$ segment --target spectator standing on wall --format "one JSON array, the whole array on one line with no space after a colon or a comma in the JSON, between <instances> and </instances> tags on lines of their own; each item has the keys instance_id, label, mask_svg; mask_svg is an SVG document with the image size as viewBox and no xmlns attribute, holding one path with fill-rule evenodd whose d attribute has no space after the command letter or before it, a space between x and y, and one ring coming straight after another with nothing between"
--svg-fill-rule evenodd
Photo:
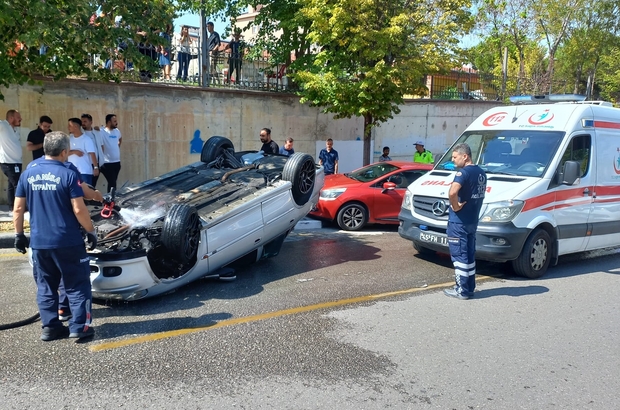
<instances>
[{"instance_id":1,"label":"spectator standing on wall","mask_svg":"<svg viewBox=\"0 0 620 410\"><path fill-rule=\"evenodd\" d=\"M163 69L164 80L171 80L171 45L172 37L171 39L172 28L172 24L166 24L165 31L160 32L159 36L164 38L164 45L159 46L159 64Z\"/></svg>"},{"instance_id":2,"label":"spectator standing on wall","mask_svg":"<svg viewBox=\"0 0 620 410\"><path fill-rule=\"evenodd\" d=\"M326 147L320 151L319 158L319 165L323 165L325 175L338 174L338 159L339 161L338 153L333 147L333 140L330 138L326 140Z\"/></svg>"},{"instance_id":3,"label":"spectator standing on wall","mask_svg":"<svg viewBox=\"0 0 620 410\"><path fill-rule=\"evenodd\" d=\"M189 34L189 28L186 26L182 26L178 46L178 50L177 57L178 65L177 80L187 81L188 77L188 73L189 65L191 57L191 47L193 40Z\"/></svg>"},{"instance_id":4,"label":"spectator standing on wall","mask_svg":"<svg viewBox=\"0 0 620 410\"><path fill-rule=\"evenodd\" d=\"M383 148L383 155L379 157L378 162L381 162L389 161L393 160L389 157L390 149L390 148L386 146L384 147Z\"/></svg>"},{"instance_id":5,"label":"spectator standing on wall","mask_svg":"<svg viewBox=\"0 0 620 410\"><path fill-rule=\"evenodd\" d=\"M120 147L122 142L121 132L118 129L117 118L115 114L108 114L106 117L106 125L102 133L104 154L104 164L101 170L108 183L107 191L110 192L111 188L116 188L117 184L117 180L121 167Z\"/></svg>"},{"instance_id":6,"label":"spectator standing on wall","mask_svg":"<svg viewBox=\"0 0 620 410\"><path fill-rule=\"evenodd\" d=\"M78 118L70 118L68 121L68 127L70 134L70 148L68 161L72 163L77 168L81 175L81 179L86 183L92 185L94 175L98 176L99 172L98 165L96 169L97 160L95 154L96 150L95 145L89 137L82 133L82 121Z\"/></svg>"},{"instance_id":7,"label":"spectator standing on wall","mask_svg":"<svg viewBox=\"0 0 620 410\"><path fill-rule=\"evenodd\" d=\"M294 154L293 143L294 142L293 138L289 137L285 140L284 146L280 148L279 153L279 154L283 155L290 156Z\"/></svg>"},{"instance_id":8,"label":"spectator standing on wall","mask_svg":"<svg viewBox=\"0 0 620 410\"><path fill-rule=\"evenodd\" d=\"M207 41L207 47L211 56L210 73L211 78L217 78L217 65L220 53L219 49L221 42L220 37L218 33L214 31L214 22L207 22L207 30L209 34Z\"/></svg>"},{"instance_id":9,"label":"spectator standing on wall","mask_svg":"<svg viewBox=\"0 0 620 410\"><path fill-rule=\"evenodd\" d=\"M64 165L70 150L70 138L62 132L54 132L46 136L44 143L45 158L37 160L36 166L29 167L24 173L18 184L14 209L15 247L20 253L25 253L29 246L32 250L33 275L37 286L37 299L42 325L41 341L50 341L67 337L82 339L95 335L91 323L91 313L92 299L89 260L84 244L80 227L87 232L89 250L94 249L97 243L96 232L83 199L84 194L78 182L78 174ZM61 280L64 284L73 316L67 329L58 318L59 288ZM27 208L30 213L31 236L29 241L24 232L24 213Z\"/></svg>"},{"instance_id":10,"label":"spectator standing on wall","mask_svg":"<svg viewBox=\"0 0 620 410\"><path fill-rule=\"evenodd\" d=\"M5 120L0 121L0 167L8 179L7 196L9 207L12 211L15 198L15 190L21 175L22 167L22 147L19 133L16 128L20 127L22 119L20 113L16 110L12 109L7 111Z\"/></svg>"},{"instance_id":11,"label":"spectator standing on wall","mask_svg":"<svg viewBox=\"0 0 620 410\"><path fill-rule=\"evenodd\" d=\"M85 113L81 115L82 127L84 134L90 138L93 143L95 147L95 154L96 162L93 163L93 170L98 171L96 176L93 172L92 186L96 187L100 175L99 173L104 163L103 142L103 138L98 126L93 130L92 123L92 115Z\"/></svg>"},{"instance_id":12,"label":"spectator standing on wall","mask_svg":"<svg viewBox=\"0 0 620 410\"><path fill-rule=\"evenodd\" d=\"M424 141L420 140L415 143L416 151L414 155L413 161L419 163L433 164L434 161L432 153L424 148Z\"/></svg>"},{"instance_id":13,"label":"spectator standing on wall","mask_svg":"<svg viewBox=\"0 0 620 410\"><path fill-rule=\"evenodd\" d=\"M242 63L243 53L243 46L241 40L240 42L241 30L236 28L232 40L226 45L226 49L230 49L230 55L228 60L229 66L227 77L227 82L230 84L232 73L234 70L235 74L235 84L240 85L240 75Z\"/></svg>"},{"instance_id":14,"label":"spectator standing on wall","mask_svg":"<svg viewBox=\"0 0 620 410\"><path fill-rule=\"evenodd\" d=\"M279 154L279 146L271 138L271 130L268 128L262 128L259 135L260 136L260 140L263 144L260 150L267 154Z\"/></svg>"},{"instance_id":15,"label":"spectator standing on wall","mask_svg":"<svg viewBox=\"0 0 620 410\"><path fill-rule=\"evenodd\" d=\"M36 130L31 131L28 135L27 140L27 150L32 151L33 159L34 160L43 156L44 156L43 147L43 142L46 134L52 131L51 129L52 119L48 116L44 115L40 117L39 124Z\"/></svg>"}]
</instances>

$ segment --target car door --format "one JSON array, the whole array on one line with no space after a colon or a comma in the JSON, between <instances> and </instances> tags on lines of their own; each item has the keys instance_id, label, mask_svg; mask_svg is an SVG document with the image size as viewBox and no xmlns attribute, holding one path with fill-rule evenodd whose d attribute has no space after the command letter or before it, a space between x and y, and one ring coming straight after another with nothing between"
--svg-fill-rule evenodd
<instances>
[{"instance_id":1,"label":"car door","mask_svg":"<svg viewBox=\"0 0 620 410\"><path fill-rule=\"evenodd\" d=\"M374 214L374 219L380 221L398 221L398 216L407 187L413 182L427 171L423 170L408 170L393 173L386 177L382 178L376 183L372 185L374 200L374 208L371 212L371 218ZM397 185L395 189L384 189L382 185L386 182L393 182Z\"/></svg>"},{"instance_id":2,"label":"car door","mask_svg":"<svg viewBox=\"0 0 620 410\"><path fill-rule=\"evenodd\" d=\"M559 171L563 170L565 161L578 161L581 165L581 176L573 185L558 185L552 188L555 192L555 204L543 210L552 210L558 227L559 253L562 254L583 251L587 243L589 229L588 223L593 202L593 196L596 182L595 167L592 156L592 137L588 134L580 134L572 137L560 160Z\"/></svg>"}]
</instances>

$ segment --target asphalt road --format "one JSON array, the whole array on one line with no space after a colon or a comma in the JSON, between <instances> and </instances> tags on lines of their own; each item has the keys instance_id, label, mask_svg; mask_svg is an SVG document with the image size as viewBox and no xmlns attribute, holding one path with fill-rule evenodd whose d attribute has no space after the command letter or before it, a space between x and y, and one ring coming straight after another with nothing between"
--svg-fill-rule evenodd
<instances>
[{"instance_id":1,"label":"asphalt road","mask_svg":"<svg viewBox=\"0 0 620 410\"><path fill-rule=\"evenodd\" d=\"M393 228L349 234L330 229L296 232L286 241L279 256L239 270L236 282L199 281L168 295L134 303L103 302L94 304L96 338L79 345L68 339L47 343L39 341L40 323L0 332L0 407L4 409L142 408L225 409L548 409L617 409L617 393L620 389L620 281L620 259L616 249L565 258L542 279L533 282L504 275L505 265L479 263L479 286L474 300L461 301L444 297L440 290L451 283L453 275L449 258L440 256L425 259L417 256L410 243L400 238ZM0 252L0 305L4 324L36 313L31 273L26 258L9 249Z\"/></svg>"}]
</instances>

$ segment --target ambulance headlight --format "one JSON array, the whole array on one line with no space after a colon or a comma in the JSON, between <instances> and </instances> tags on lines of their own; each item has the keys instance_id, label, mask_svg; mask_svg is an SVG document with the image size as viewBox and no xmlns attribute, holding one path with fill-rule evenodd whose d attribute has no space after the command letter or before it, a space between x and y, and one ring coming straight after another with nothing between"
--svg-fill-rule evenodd
<instances>
[{"instance_id":1,"label":"ambulance headlight","mask_svg":"<svg viewBox=\"0 0 620 410\"><path fill-rule=\"evenodd\" d=\"M524 205L524 201L514 200L506 201L491 203L487 204L482 217L480 218L480 222L508 222L514 219L521 211Z\"/></svg>"},{"instance_id":2,"label":"ambulance headlight","mask_svg":"<svg viewBox=\"0 0 620 410\"><path fill-rule=\"evenodd\" d=\"M412 209L412 200L413 194L407 189L404 196L402 206L401 204L402 208L404 208L410 210Z\"/></svg>"}]
</instances>

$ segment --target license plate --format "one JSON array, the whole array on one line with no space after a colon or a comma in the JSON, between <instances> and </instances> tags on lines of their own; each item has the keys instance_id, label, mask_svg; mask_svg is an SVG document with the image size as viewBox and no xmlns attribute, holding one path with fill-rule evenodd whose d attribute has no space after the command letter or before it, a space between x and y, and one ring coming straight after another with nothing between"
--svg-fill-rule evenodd
<instances>
[{"instance_id":1,"label":"license plate","mask_svg":"<svg viewBox=\"0 0 620 410\"><path fill-rule=\"evenodd\" d=\"M424 232L420 232L420 240L425 242L434 243L447 247L448 245L448 241L446 236L441 236L436 234Z\"/></svg>"}]
</instances>

